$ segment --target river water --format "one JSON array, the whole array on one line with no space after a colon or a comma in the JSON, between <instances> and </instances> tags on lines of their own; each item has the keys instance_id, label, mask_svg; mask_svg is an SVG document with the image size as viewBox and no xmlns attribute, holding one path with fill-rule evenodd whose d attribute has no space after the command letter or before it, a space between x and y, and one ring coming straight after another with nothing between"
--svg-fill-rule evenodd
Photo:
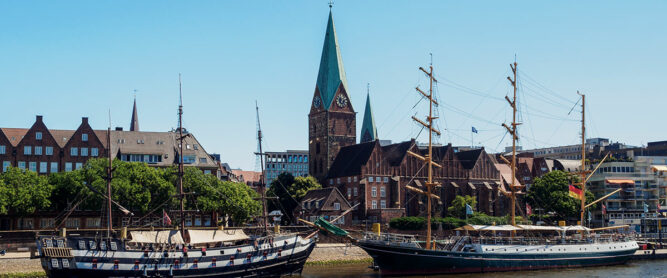
<instances>
[{"instance_id":1,"label":"river water","mask_svg":"<svg viewBox=\"0 0 667 278\"><path fill-rule=\"evenodd\" d=\"M518 272L504 272L477 274L448 275L430 276L428 277L457 278L496 277L505 278L531 277L556 278L595 277L605 278L610 277L635 277L639 278L658 277L667 277L667 260L653 260L649 261L633 261L623 265L602 267L578 268L555 270L526 271ZM368 268L368 264L362 264L337 265L329 266L306 266L303 271L301 277L306 278L336 278L359 277L381 277L378 272Z\"/></svg>"}]
</instances>

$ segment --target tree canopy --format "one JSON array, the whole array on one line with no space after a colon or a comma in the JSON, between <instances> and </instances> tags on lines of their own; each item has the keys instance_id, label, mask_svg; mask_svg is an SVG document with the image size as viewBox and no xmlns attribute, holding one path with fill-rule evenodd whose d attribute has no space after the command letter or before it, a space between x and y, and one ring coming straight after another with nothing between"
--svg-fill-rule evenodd
<instances>
[{"instance_id":1,"label":"tree canopy","mask_svg":"<svg viewBox=\"0 0 667 278\"><path fill-rule=\"evenodd\" d=\"M466 204L470 205L474 209L476 206L477 201L473 196L465 195L466 196L457 195L452 201L451 205L447 210L448 214L455 217L462 218L466 218Z\"/></svg>"},{"instance_id":2,"label":"tree canopy","mask_svg":"<svg viewBox=\"0 0 667 278\"><path fill-rule=\"evenodd\" d=\"M145 213L170 199L176 192L174 186L167 177L170 170L150 167L145 163L114 160L112 166L114 170L112 174L112 198L124 207L136 213ZM84 198L86 199L79 205L79 209L90 210L98 210L104 202L104 198L88 189L86 184L102 193L106 193L106 170L109 162L105 159L98 158L89 160L82 168L74 171L54 173L49 176L49 181L55 185L53 193L54 209L59 210L64 209L77 200Z\"/></svg>"},{"instance_id":3,"label":"tree canopy","mask_svg":"<svg viewBox=\"0 0 667 278\"><path fill-rule=\"evenodd\" d=\"M199 169L188 167L184 173L184 190L192 194L187 199L186 205L187 209L207 211L214 211L228 216L232 223L225 224L240 224L244 223L260 213L261 203L255 199L258 197L257 193L245 184L218 180L214 175L205 174Z\"/></svg>"},{"instance_id":4,"label":"tree canopy","mask_svg":"<svg viewBox=\"0 0 667 278\"><path fill-rule=\"evenodd\" d=\"M287 223L292 222L296 220L293 214L299 203L309 190L323 188L314 177L294 177L289 173L285 172L282 173L272 182L270 187L267 192L267 196L279 198L277 199L279 200L270 202L269 208L272 210L281 210L284 216L283 221Z\"/></svg>"},{"instance_id":5,"label":"tree canopy","mask_svg":"<svg viewBox=\"0 0 667 278\"><path fill-rule=\"evenodd\" d=\"M105 202L104 197L90 190L90 187L105 195L108 160L101 158L88 160L82 168L73 171L53 173L47 176L41 176L34 172L11 167L4 173L0 174L0 214L28 215L40 210L65 211L78 204L77 209L99 211ZM178 175L175 167L165 168L150 167L146 163L121 161L116 159L112 163L113 170L111 188L112 199L124 207L135 213L144 214L153 210L176 208L179 200L174 198L178 184ZM186 167L183 180L185 192L194 192L186 198L187 209L198 210L205 212L216 212L227 216L235 224L242 224L259 213L261 205L254 199L257 195L252 189L243 183L225 182L194 167Z\"/></svg>"},{"instance_id":6,"label":"tree canopy","mask_svg":"<svg viewBox=\"0 0 667 278\"><path fill-rule=\"evenodd\" d=\"M44 176L39 176L36 172L23 170L9 166L6 171L0 175L0 213L4 214L13 213L22 216L31 214L38 210L48 208L51 204L50 198L53 187Z\"/></svg>"},{"instance_id":7,"label":"tree canopy","mask_svg":"<svg viewBox=\"0 0 667 278\"><path fill-rule=\"evenodd\" d=\"M569 185L580 181L579 177L562 171L557 170L548 173L540 177L535 179L527 193L526 200L533 208L541 208L547 213L554 213L562 219L571 218L577 218L580 214L580 200L573 198L569 196ZM594 201L595 197L588 189L585 193L587 203Z\"/></svg>"}]
</instances>

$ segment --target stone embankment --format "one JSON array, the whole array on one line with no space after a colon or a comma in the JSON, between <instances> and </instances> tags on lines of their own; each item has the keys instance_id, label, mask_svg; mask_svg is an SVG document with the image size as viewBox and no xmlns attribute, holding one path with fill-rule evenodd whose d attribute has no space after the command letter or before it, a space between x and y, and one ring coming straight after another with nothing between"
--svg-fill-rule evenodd
<instances>
[{"instance_id":1,"label":"stone embankment","mask_svg":"<svg viewBox=\"0 0 667 278\"><path fill-rule=\"evenodd\" d=\"M331 262L360 261L369 260L372 258L367 253L357 246L345 243L319 243L311 254L307 262L312 263L316 262L320 263Z\"/></svg>"}]
</instances>

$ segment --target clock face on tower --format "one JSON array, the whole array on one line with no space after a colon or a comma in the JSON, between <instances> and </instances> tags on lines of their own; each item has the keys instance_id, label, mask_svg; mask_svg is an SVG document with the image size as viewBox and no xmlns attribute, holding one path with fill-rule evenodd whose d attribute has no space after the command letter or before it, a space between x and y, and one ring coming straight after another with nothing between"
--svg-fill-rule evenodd
<instances>
[{"instance_id":1,"label":"clock face on tower","mask_svg":"<svg viewBox=\"0 0 667 278\"><path fill-rule=\"evenodd\" d=\"M339 107L343 108L347 106L348 102L347 98L343 95L338 95L336 98L336 103Z\"/></svg>"},{"instance_id":2,"label":"clock face on tower","mask_svg":"<svg viewBox=\"0 0 667 278\"><path fill-rule=\"evenodd\" d=\"M315 96L314 101L313 99L313 104L315 107L316 108L320 108L321 104L321 100L319 96Z\"/></svg>"}]
</instances>

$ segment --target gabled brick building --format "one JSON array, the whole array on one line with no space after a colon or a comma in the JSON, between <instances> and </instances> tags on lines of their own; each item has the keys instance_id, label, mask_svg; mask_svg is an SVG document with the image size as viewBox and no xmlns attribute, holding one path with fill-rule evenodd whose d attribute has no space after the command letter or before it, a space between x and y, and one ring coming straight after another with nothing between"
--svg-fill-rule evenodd
<instances>
[{"instance_id":1,"label":"gabled brick building","mask_svg":"<svg viewBox=\"0 0 667 278\"><path fill-rule=\"evenodd\" d=\"M0 161L2 165L2 173L10 166L33 171L42 174L75 170L81 168L88 159L107 156L107 130L95 130L89 125L88 118L83 117L80 126L75 130L58 130L48 129L44 122L42 116L37 116L34 124L29 128L0 128ZM153 167L169 167L177 164L179 160L178 137L177 132L154 132L124 131L120 128L110 132L112 156L123 161L144 162ZM183 151L184 163L186 167L194 166L207 173L213 174L221 178L221 169L217 161L205 151L193 134L185 131L183 140L184 146Z\"/></svg>"},{"instance_id":2,"label":"gabled brick building","mask_svg":"<svg viewBox=\"0 0 667 278\"><path fill-rule=\"evenodd\" d=\"M322 217L326 220L330 221L340 216L344 212L351 208L350 204L339 190L335 187L330 187L326 188L318 189L308 191L301 201L298 207L295 208L294 215L296 215L303 219L313 222L319 217ZM352 222L350 217L343 216L333 223L335 224L345 226L349 226Z\"/></svg>"},{"instance_id":3,"label":"gabled brick building","mask_svg":"<svg viewBox=\"0 0 667 278\"><path fill-rule=\"evenodd\" d=\"M427 178L427 171L422 161L407 155L407 150L424 155L427 151L424 147L418 147L414 140L384 146L380 145L379 140L357 144L341 148L327 176L325 185L338 188L352 205L359 203L360 205L353 214L353 220L368 220L372 222L386 222L393 217L421 215L424 211L425 197L406 189L406 185L422 188ZM434 203L434 210L444 216L447 208L456 195L469 195L477 197L477 210L492 215L506 215L504 208L494 205L505 196L499 193L505 190L505 186L501 183L500 174L494 164L495 160L482 149L459 152L454 152L451 145L433 147L433 160L444 167L434 169L434 180L442 185L435 190L442 200Z\"/></svg>"}]
</instances>

